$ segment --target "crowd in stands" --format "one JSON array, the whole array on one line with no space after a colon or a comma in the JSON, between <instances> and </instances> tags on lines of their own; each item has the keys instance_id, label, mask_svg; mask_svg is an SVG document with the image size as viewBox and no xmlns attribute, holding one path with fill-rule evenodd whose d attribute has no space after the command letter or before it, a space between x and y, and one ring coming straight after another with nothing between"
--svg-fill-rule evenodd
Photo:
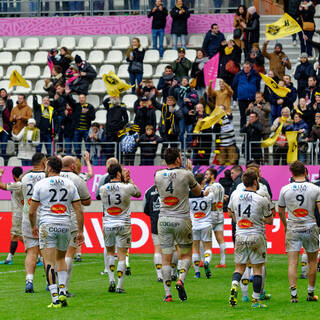
<instances>
[{"instance_id":1,"label":"crowd in stands","mask_svg":"<svg viewBox=\"0 0 320 320\"><path fill-rule=\"evenodd\" d=\"M43 88L49 94L39 103L34 95L32 106L28 106L25 95L19 95L15 106L5 88L0 89L0 126L4 129L0 132L1 156L6 158L6 142L10 139L18 142L17 153L23 164L28 164L35 150L40 151L43 144L48 154L52 154L52 140L58 143L56 152L81 157L81 145L83 140L95 166L103 164L107 158L117 155L127 164L134 164L136 150L140 146L140 165L153 165L157 152L158 144L162 144L161 155L167 146L179 146L189 154L195 165L209 165L211 153L215 153L214 162L220 164L237 164L241 153L248 159L252 158L259 163L270 164L269 148L261 148L261 142L274 134L281 124L282 128L273 147L273 164L286 164L286 154L289 149L285 131L298 131L299 159L305 161L308 143L320 141L320 65L315 70L312 63L312 47L319 48L320 44L312 41L313 30L305 30L307 21L314 24L315 9L312 1L290 1L285 9L299 22L305 34L299 34L301 45L300 61L293 74L297 84L296 89L289 74L293 67L281 43L276 43L273 49L268 48L269 41L259 44L260 28L259 15L254 7L239 6L234 16L234 31L232 37L224 35L214 22L204 38L202 48L197 50L195 61L190 61L186 56L187 34L187 20L190 16L189 8L181 0L177 0L175 7L169 12L162 0L157 0L148 15L152 20L152 31L153 47L163 56L163 40L167 14L172 16L172 47L178 51L178 58L171 64L167 65L157 85L151 80L145 80L143 74L143 64L145 53L138 37L132 39L126 55L132 91L138 98L134 105L135 116L130 124L126 106L118 96L109 96L102 102L107 113L104 127L95 121L96 107L86 101L86 97L97 74L94 67L78 55L73 58L68 48L53 49L47 54L53 65L51 77L44 80ZM220 54L216 91L210 84L206 86L204 76L204 66L216 53ZM219 109L226 113L219 122L197 134L193 134L196 124ZM289 88L290 92L284 97L277 96L267 85L263 89L260 73L266 74L277 82L279 86ZM240 132L235 132L232 113L237 108L240 112ZM236 144L236 135L245 134L245 139L240 151ZM162 114L157 122L156 109ZM269 68L264 67L269 59ZM295 12L291 6L295 2Z\"/></svg>"}]
</instances>

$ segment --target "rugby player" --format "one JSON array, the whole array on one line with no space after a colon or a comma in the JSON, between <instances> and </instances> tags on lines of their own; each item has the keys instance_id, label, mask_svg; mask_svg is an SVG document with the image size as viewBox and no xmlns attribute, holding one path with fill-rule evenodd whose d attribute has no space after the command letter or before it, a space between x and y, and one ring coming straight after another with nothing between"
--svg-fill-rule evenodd
<instances>
[{"instance_id":1,"label":"rugby player","mask_svg":"<svg viewBox=\"0 0 320 320\"><path fill-rule=\"evenodd\" d=\"M210 264L212 254L211 250L212 244L212 218L211 211L212 205L216 204L214 199L214 195L211 191L208 196L204 197L196 197L191 192L189 201L190 209L190 214L192 222L193 242L193 250L192 259L193 265L195 272L195 278L200 278L200 256L199 252L200 248L200 241L202 241L204 249L204 266L206 277L209 278L211 277ZM205 174L199 173L194 176L196 180L200 185L203 189L205 182Z\"/></svg>"},{"instance_id":2,"label":"rugby player","mask_svg":"<svg viewBox=\"0 0 320 320\"><path fill-rule=\"evenodd\" d=\"M34 293L33 284L33 279L39 251L39 239L33 236L30 224L29 215L29 209L30 205L34 187L37 182L45 178L46 156L41 153L35 153L32 158L32 163L33 167L32 170L24 175L21 180L21 185L24 203L22 222L22 232L24 244L27 252L25 262L26 280L26 284L25 293Z\"/></svg>"},{"instance_id":3,"label":"rugby player","mask_svg":"<svg viewBox=\"0 0 320 320\"><path fill-rule=\"evenodd\" d=\"M318 296L314 295L316 281L317 267L317 258L319 247L319 230L316 222L315 211L316 205L320 210L320 188L312 183L306 181L305 171L305 167L303 163L299 161L295 161L290 166L293 182L281 188L278 202L280 218L284 226L286 233L286 250L288 257L288 275L290 287L291 299L292 303L298 303L297 286L297 268L299 260L299 254L302 247L305 249L308 257L308 290L307 301L318 301ZM285 209L287 208L288 214L288 220L286 220Z\"/></svg>"},{"instance_id":4,"label":"rugby player","mask_svg":"<svg viewBox=\"0 0 320 320\"><path fill-rule=\"evenodd\" d=\"M216 181L217 175L218 175L217 170L213 168L210 168L206 171L205 176L206 182L210 191L214 194L214 198L216 202L212 209L211 213L212 217L212 230L213 230L220 249L220 261L216 268L226 268L225 258L226 260L225 252L226 246L224 240L223 232L224 226L224 214L223 209L224 193L224 189L222 185Z\"/></svg>"},{"instance_id":5,"label":"rugby player","mask_svg":"<svg viewBox=\"0 0 320 320\"><path fill-rule=\"evenodd\" d=\"M103 229L105 245L107 249L107 254L109 282L108 292L124 293L123 284L126 267L125 258L126 260L127 249L131 247L131 212L130 208L131 196L138 198L141 196L141 192L131 179L126 184L122 171L122 167L118 164L113 164L109 166L108 171L110 178L110 182L100 187L100 196L103 206ZM118 282L116 287L114 274L115 268L115 247L117 248L118 260L117 270Z\"/></svg>"},{"instance_id":6,"label":"rugby player","mask_svg":"<svg viewBox=\"0 0 320 320\"><path fill-rule=\"evenodd\" d=\"M76 213L78 232L76 238L77 243L80 245L84 241L83 230L83 213L80 198L76 186L69 178L61 177L60 174L62 167L62 162L60 158L51 156L46 165L46 178L35 184L30 207L29 216L33 237L39 237L39 242L41 253L44 259L44 263L46 267L46 274L49 290L51 294L52 302L47 308L59 308L63 306L67 306L66 285L67 279L67 265L65 259L66 252L70 243L71 233L71 205ZM59 286L59 291L56 283L55 264L57 267L57 271ZM39 207L39 229L36 223L37 217L37 210Z\"/></svg>"},{"instance_id":7,"label":"rugby player","mask_svg":"<svg viewBox=\"0 0 320 320\"><path fill-rule=\"evenodd\" d=\"M252 263L254 277L253 282L252 307L255 308L267 307L259 301L260 297L262 281L262 268L265 261L267 248L265 238L265 228L264 224L273 224L273 216L270 210L270 205L268 199L257 194L256 192L259 187L258 176L253 170L247 170L242 176L242 180L246 190L237 190L232 193L228 208L229 212L236 223L236 231L235 252L234 256L235 262L235 271L232 277L232 284L230 293L229 304L234 307L237 303L237 297L239 284L246 267L248 261Z\"/></svg>"},{"instance_id":8,"label":"rugby player","mask_svg":"<svg viewBox=\"0 0 320 320\"><path fill-rule=\"evenodd\" d=\"M91 203L91 197L89 192L87 186L86 182L76 174L74 172L76 168L76 161L74 157L70 156L65 156L62 160L62 169L59 175L71 180L75 185L77 189L81 202L82 206L89 206ZM71 207L71 219L72 223L71 228L71 238L70 242L65 258L67 266L67 277L66 286L67 296L70 297L74 295L69 292L69 285L71 277L73 265L73 258L76 252L77 245L76 241L76 237L78 232L77 219L76 214Z\"/></svg>"},{"instance_id":9,"label":"rugby player","mask_svg":"<svg viewBox=\"0 0 320 320\"><path fill-rule=\"evenodd\" d=\"M191 263L192 251L192 225L190 217L189 196L190 189L195 196L199 196L202 192L201 187L195 179L191 171L182 168L182 162L181 155L178 149L172 148L167 148L164 153L164 158L168 168L157 172L155 178L155 184L159 193L160 199L160 211L158 223L158 234L162 252L162 272L165 295L164 301L168 302L172 301L171 284L171 264L174 242L175 240L179 248L181 258L179 277L175 287L178 291L179 297L181 301L187 300L187 295L184 288L184 282L188 272Z\"/></svg>"},{"instance_id":10,"label":"rugby player","mask_svg":"<svg viewBox=\"0 0 320 320\"><path fill-rule=\"evenodd\" d=\"M1 182L1 177L4 173L4 169L0 169L0 189L7 190L11 192L11 200L12 222L11 234L10 251L6 259L0 262L0 264L4 264L11 265L13 264L13 257L15 253L18 246L18 239L23 243L22 234L22 223L23 201L23 197L21 189L21 182L20 182L23 171L21 167L14 167L12 170L12 174L14 181L13 183L5 183Z\"/></svg>"}]
</instances>

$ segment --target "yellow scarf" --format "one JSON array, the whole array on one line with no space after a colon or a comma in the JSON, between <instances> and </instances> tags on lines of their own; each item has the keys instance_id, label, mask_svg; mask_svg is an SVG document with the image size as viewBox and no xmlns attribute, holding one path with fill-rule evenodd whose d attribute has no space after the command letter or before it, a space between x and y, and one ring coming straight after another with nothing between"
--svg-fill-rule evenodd
<instances>
[{"instance_id":1,"label":"yellow scarf","mask_svg":"<svg viewBox=\"0 0 320 320\"><path fill-rule=\"evenodd\" d=\"M234 48L233 47L229 48L227 45L224 50L226 55L230 55L233 51Z\"/></svg>"},{"instance_id":2,"label":"yellow scarf","mask_svg":"<svg viewBox=\"0 0 320 320\"><path fill-rule=\"evenodd\" d=\"M168 134L172 134L173 132L174 120L174 116L173 111L168 118L167 116L166 119L167 120L171 120L171 123L170 128L168 132ZM163 104L162 109L162 125L165 125L164 108L167 113L167 106L168 108L167 104Z\"/></svg>"},{"instance_id":3,"label":"yellow scarf","mask_svg":"<svg viewBox=\"0 0 320 320\"><path fill-rule=\"evenodd\" d=\"M54 108L52 106L48 106L49 116L49 122L51 125L53 114L53 112ZM41 111L43 115L44 109L45 108L43 104L41 104Z\"/></svg>"},{"instance_id":4,"label":"yellow scarf","mask_svg":"<svg viewBox=\"0 0 320 320\"><path fill-rule=\"evenodd\" d=\"M32 141L37 141L39 137L39 129L35 127L34 128L30 128L28 125L25 129L23 137L23 142L26 143L27 139L28 130L32 130L33 132L32 137Z\"/></svg>"}]
</instances>

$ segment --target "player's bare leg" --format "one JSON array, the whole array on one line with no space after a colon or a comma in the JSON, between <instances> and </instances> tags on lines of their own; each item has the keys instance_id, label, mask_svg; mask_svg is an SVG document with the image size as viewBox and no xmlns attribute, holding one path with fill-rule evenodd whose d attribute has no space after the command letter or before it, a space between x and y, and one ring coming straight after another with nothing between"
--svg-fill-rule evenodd
<instances>
[{"instance_id":1,"label":"player's bare leg","mask_svg":"<svg viewBox=\"0 0 320 320\"><path fill-rule=\"evenodd\" d=\"M67 296L70 297L75 296L69 292L69 286L72 273L74 258L74 256L76 252L76 248L72 247L74 246L69 246L65 255L65 261L67 268L67 279L65 284L66 286Z\"/></svg>"},{"instance_id":2,"label":"player's bare leg","mask_svg":"<svg viewBox=\"0 0 320 320\"><path fill-rule=\"evenodd\" d=\"M115 278L114 274L115 270L115 247L113 246L111 247L107 247L105 248L106 254L106 258L105 267L108 274L109 280L109 286L108 291L111 292L115 292L116 290Z\"/></svg>"},{"instance_id":3,"label":"player's bare leg","mask_svg":"<svg viewBox=\"0 0 320 320\"><path fill-rule=\"evenodd\" d=\"M157 280L158 282L162 282L163 281L162 276L162 258L161 253L162 253L160 245L155 245L154 248L154 264L157 275Z\"/></svg>"},{"instance_id":4,"label":"player's bare leg","mask_svg":"<svg viewBox=\"0 0 320 320\"><path fill-rule=\"evenodd\" d=\"M292 303L296 303L298 302L297 289L297 270L299 259L299 252L297 251L292 251L287 253L288 257L288 276L290 288L291 296L291 301Z\"/></svg>"},{"instance_id":5,"label":"player's bare leg","mask_svg":"<svg viewBox=\"0 0 320 320\"><path fill-rule=\"evenodd\" d=\"M226 261L225 263L226 258L225 253L226 246L224 241L223 232L224 231L215 231L214 233L217 241L219 245L220 251L220 261L218 265L215 267L220 268L225 268L226 266Z\"/></svg>"},{"instance_id":6,"label":"player's bare leg","mask_svg":"<svg viewBox=\"0 0 320 320\"><path fill-rule=\"evenodd\" d=\"M308 273L308 294L307 301L318 301L318 296L314 295L315 286L316 282L317 270L317 258L318 252L307 252L308 260L308 264L309 268Z\"/></svg>"},{"instance_id":7,"label":"player's bare leg","mask_svg":"<svg viewBox=\"0 0 320 320\"><path fill-rule=\"evenodd\" d=\"M123 286L124 277L126 273L126 264L127 248L119 248L118 246L117 250L118 254L118 258L117 273L118 281L116 291L118 293L125 293L125 289L124 291Z\"/></svg>"},{"instance_id":8,"label":"player's bare leg","mask_svg":"<svg viewBox=\"0 0 320 320\"><path fill-rule=\"evenodd\" d=\"M82 249L82 245L78 246L77 246L76 250L76 254L74 258L74 262L82 262L82 255L81 251Z\"/></svg>"},{"instance_id":9,"label":"player's bare leg","mask_svg":"<svg viewBox=\"0 0 320 320\"><path fill-rule=\"evenodd\" d=\"M34 292L33 287L33 280L36 266L39 249L39 248L40 247L36 246L27 249L27 255L25 261L26 282L26 287L25 292L28 293L32 293Z\"/></svg>"}]
</instances>

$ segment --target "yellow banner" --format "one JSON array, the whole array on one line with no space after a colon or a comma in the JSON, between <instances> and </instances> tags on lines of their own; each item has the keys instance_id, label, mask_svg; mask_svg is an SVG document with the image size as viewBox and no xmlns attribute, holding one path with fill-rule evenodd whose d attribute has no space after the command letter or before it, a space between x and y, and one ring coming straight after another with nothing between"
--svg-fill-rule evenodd
<instances>
[{"instance_id":1,"label":"yellow banner","mask_svg":"<svg viewBox=\"0 0 320 320\"><path fill-rule=\"evenodd\" d=\"M267 86L276 94L280 97L284 98L291 90L288 88L279 86L273 79L261 73L259 73L261 77L264 81Z\"/></svg>"},{"instance_id":2,"label":"yellow banner","mask_svg":"<svg viewBox=\"0 0 320 320\"><path fill-rule=\"evenodd\" d=\"M270 137L263 141L262 142L261 144L262 148L267 148L274 145L278 137L282 130L283 125L286 121L287 118L283 117L282 117L280 125L272 137Z\"/></svg>"},{"instance_id":3,"label":"yellow banner","mask_svg":"<svg viewBox=\"0 0 320 320\"><path fill-rule=\"evenodd\" d=\"M282 38L299 32L303 30L301 28L300 26L296 20L286 13L280 18L280 19L272 24L267 24L266 29L266 36L267 40L272 40Z\"/></svg>"},{"instance_id":4,"label":"yellow banner","mask_svg":"<svg viewBox=\"0 0 320 320\"><path fill-rule=\"evenodd\" d=\"M297 161L298 157L298 149L297 136L299 132L297 131L288 131L287 130L286 135L288 142L288 148L287 159L287 163L289 164L295 161Z\"/></svg>"},{"instance_id":5,"label":"yellow banner","mask_svg":"<svg viewBox=\"0 0 320 320\"><path fill-rule=\"evenodd\" d=\"M121 93L122 93L133 87L133 86L130 85L121 80L113 71L111 71L107 74L105 74L101 77L104 81L106 86L106 90L109 96L115 96L119 97Z\"/></svg>"},{"instance_id":6,"label":"yellow banner","mask_svg":"<svg viewBox=\"0 0 320 320\"><path fill-rule=\"evenodd\" d=\"M26 81L19 73L17 70L14 70L11 75L10 78L9 88L10 88L14 86L22 86L26 88L29 88L29 84Z\"/></svg>"},{"instance_id":7,"label":"yellow banner","mask_svg":"<svg viewBox=\"0 0 320 320\"><path fill-rule=\"evenodd\" d=\"M216 107L209 116L208 116L203 119L198 121L194 129L193 133L200 133L200 131L210 128L221 120L221 118L225 116L226 114L223 110L217 107Z\"/></svg>"}]
</instances>

